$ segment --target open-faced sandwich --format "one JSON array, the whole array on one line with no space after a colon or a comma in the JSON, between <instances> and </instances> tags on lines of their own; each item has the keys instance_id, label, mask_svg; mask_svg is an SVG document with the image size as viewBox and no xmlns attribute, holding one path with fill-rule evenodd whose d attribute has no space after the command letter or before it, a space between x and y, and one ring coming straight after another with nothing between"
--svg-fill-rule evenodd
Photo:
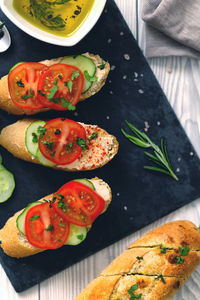
<instances>
[{"instance_id":1,"label":"open-faced sandwich","mask_svg":"<svg viewBox=\"0 0 200 300\"><path fill-rule=\"evenodd\" d=\"M110 70L110 65L97 55L87 53L82 55L70 56L38 62L22 62L17 64L10 70L9 74L3 77L0 81L0 108L12 114L21 115L25 114L30 115L51 109L56 110L74 110L77 103L97 93L104 85Z\"/></svg>"},{"instance_id":2,"label":"open-faced sandwich","mask_svg":"<svg viewBox=\"0 0 200 300\"><path fill-rule=\"evenodd\" d=\"M116 154L118 150L118 143L115 137L109 134L104 130L95 125L89 125L62 118L57 118L47 122L28 119L21 120L4 128L1 132L0 137L0 144L4 147L16 157L27 161L40 164L62 170L67 171L72 171L91 170L101 167L110 161Z\"/></svg>"},{"instance_id":3,"label":"open-faced sandwich","mask_svg":"<svg viewBox=\"0 0 200 300\"><path fill-rule=\"evenodd\" d=\"M101 299L106 300L128 300L132 299L149 300L169 300L174 294L184 283L200 262L200 230L192 223L188 221L174 221L166 224L146 234L128 246L126 250L119 256L95 279L83 290L76 300L97 300Z\"/></svg>"},{"instance_id":4,"label":"open-faced sandwich","mask_svg":"<svg viewBox=\"0 0 200 300\"><path fill-rule=\"evenodd\" d=\"M57 249L64 245L77 245L83 241L86 237L88 232L96 218L101 214L105 212L112 199L111 190L107 183L96 177L92 179L79 179L68 182L55 193L30 204L23 210L18 212L12 217L7 222L0 232L1 247L7 255L18 258L32 255L48 249Z\"/></svg>"}]
</instances>

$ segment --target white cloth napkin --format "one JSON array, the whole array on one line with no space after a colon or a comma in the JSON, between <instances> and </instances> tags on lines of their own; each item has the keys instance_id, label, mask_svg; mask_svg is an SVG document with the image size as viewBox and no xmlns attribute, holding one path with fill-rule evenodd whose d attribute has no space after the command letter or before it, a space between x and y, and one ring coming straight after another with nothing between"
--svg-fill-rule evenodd
<instances>
[{"instance_id":1,"label":"white cloth napkin","mask_svg":"<svg viewBox=\"0 0 200 300\"><path fill-rule=\"evenodd\" d=\"M143 0L142 18L146 23L146 44L145 55L148 57L171 56L188 56L200 59L200 0Z\"/></svg>"}]
</instances>

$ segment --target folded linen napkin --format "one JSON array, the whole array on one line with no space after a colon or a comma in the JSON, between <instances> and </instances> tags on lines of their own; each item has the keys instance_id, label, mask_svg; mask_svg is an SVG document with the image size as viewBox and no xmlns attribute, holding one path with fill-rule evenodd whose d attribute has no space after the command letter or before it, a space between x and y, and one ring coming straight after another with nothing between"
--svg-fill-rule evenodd
<instances>
[{"instance_id":1,"label":"folded linen napkin","mask_svg":"<svg viewBox=\"0 0 200 300\"><path fill-rule=\"evenodd\" d=\"M142 18L146 23L146 45L145 54L147 57L170 56L188 56L200 59L200 0L143 0Z\"/></svg>"}]
</instances>

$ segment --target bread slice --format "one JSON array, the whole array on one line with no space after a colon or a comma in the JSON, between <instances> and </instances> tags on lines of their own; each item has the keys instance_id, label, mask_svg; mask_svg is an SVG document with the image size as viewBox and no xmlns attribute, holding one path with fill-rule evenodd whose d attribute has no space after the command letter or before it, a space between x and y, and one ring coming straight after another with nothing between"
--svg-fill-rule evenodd
<instances>
[{"instance_id":1,"label":"bread slice","mask_svg":"<svg viewBox=\"0 0 200 300\"><path fill-rule=\"evenodd\" d=\"M0 109L2 109L6 111L11 114L20 115L32 115L41 112L49 110L48 108L44 108L39 110L33 110L20 108L20 107L14 104L10 97L10 95L8 89L8 75L5 76L0 79ZM97 67L96 71L96 75L98 79L97 82L94 82L90 89L85 93L84 92L81 96L80 101L82 101L90 97L98 92L104 85L108 76L110 70L110 66L108 62L105 62L105 66L104 69L102 69L98 68L98 66L102 64L102 58L98 55L87 53L83 54L91 59L92 59ZM65 57L60 57L60 58L42 61L40 62L48 66L59 63L62 58L64 58Z\"/></svg>"},{"instance_id":2,"label":"bread slice","mask_svg":"<svg viewBox=\"0 0 200 300\"><path fill-rule=\"evenodd\" d=\"M88 285L75 300L95 300L99 299L110 300L128 300L131 296L130 288L135 285L136 289L132 292L136 295L142 294L139 299L144 300L169 300L174 294L184 283L200 262L200 232L194 224L188 221L174 221L166 224L146 234L128 246L126 250L119 256L95 279ZM187 249L185 253L180 250ZM182 258L181 262L177 258Z\"/></svg>"},{"instance_id":3,"label":"bread slice","mask_svg":"<svg viewBox=\"0 0 200 300\"><path fill-rule=\"evenodd\" d=\"M109 134L104 130L100 128L96 125L88 125L81 123L84 127L86 131L86 137L88 140L93 132L98 132L98 137L91 141L88 146L88 149L84 151L78 159L74 162L65 166L57 166L53 168L66 171L73 171L90 170L95 169L101 167L107 163L115 156L118 151L118 144L117 140L114 136ZM0 134L0 144L16 157L27 161L39 164L41 163L38 160L28 152L25 143L25 138L26 130L31 123L36 120L30 119L23 119L15 123L4 128L3 129Z\"/></svg>"},{"instance_id":4,"label":"bread slice","mask_svg":"<svg viewBox=\"0 0 200 300\"><path fill-rule=\"evenodd\" d=\"M9 218L4 227L0 230L0 234L1 246L5 253L10 256L18 258L30 256L38 253L44 251L44 249L40 249L33 246L28 242L26 238L18 229L16 225L16 220L19 215L22 211L18 211L13 217ZM103 212L104 213L107 209L112 199L112 195L111 190L108 184L103 181L103 180L96 177L90 180L94 185L97 193L102 196L102 197L105 201L105 208ZM39 200L39 201L43 201L43 199L49 200L52 198L53 194L51 194Z\"/></svg>"}]
</instances>

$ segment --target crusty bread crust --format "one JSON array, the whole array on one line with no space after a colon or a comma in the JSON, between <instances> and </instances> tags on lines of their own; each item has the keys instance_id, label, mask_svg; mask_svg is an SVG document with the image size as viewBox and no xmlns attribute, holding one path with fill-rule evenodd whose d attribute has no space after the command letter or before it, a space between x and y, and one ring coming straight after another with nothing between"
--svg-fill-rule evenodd
<instances>
[{"instance_id":1,"label":"crusty bread crust","mask_svg":"<svg viewBox=\"0 0 200 300\"><path fill-rule=\"evenodd\" d=\"M1 248L3 249L6 254L12 257L20 258L29 256L45 251L44 249L40 249L33 246L28 242L26 238L18 229L16 225L16 222L17 218L23 210L20 211L16 213L15 214L15 215L8 219L8 220L4 226L0 231ZM112 193L110 187L102 180L97 177L93 177L95 178L90 179L95 185L95 181L99 181L101 184L104 183L108 189L109 195L108 199L105 199L105 207L102 213L104 213L107 209L112 199ZM53 194L44 197L37 201L42 201L43 203L44 199L48 200L52 199ZM90 230L92 226L89 226L88 230Z\"/></svg>"},{"instance_id":2,"label":"crusty bread crust","mask_svg":"<svg viewBox=\"0 0 200 300\"><path fill-rule=\"evenodd\" d=\"M26 161L31 162L38 164L40 164L40 162L33 156L28 152L25 143L25 136L26 130L31 123L35 121L34 119L22 119L24 120L20 120L15 123L5 127L1 132L0 135L0 144L16 157L22 159ZM109 135L113 140L113 150L112 155L108 156L106 156L106 159L99 162L98 165L95 165L91 167L87 168L87 170L95 169L101 167L107 163L117 154L118 150L118 145L119 147L117 140L114 136ZM77 166L77 168L70 169L66 166L67 167L62 167L56 166L55 169L59 169L65 171L80 171L80 170ZM104 134L105 133L108 135L103 129L99 130Z\"/></svg>"},{"instance_id":3,"label":"crusty bread crust","mask_svg":"<svg viewBox=\"0 0 200 300\"><path fill-rule=\"evenodd\" d=\"M36 110L25 109L21 108L14 104L10 97L8 89L8 74L0 79L0 109L2 109L6 111L11 114L20 115L33 115L39 112L42 112L50 110L47 108ZM93 83L92 87L85 93L81 95L80 101L82 101L90 97L98 92L104 85L108 76L110 70L110 66L108 62L105 63L105 68L101 71L98 67L97 70L96 76L98 77L98 81ZM96 65L97 66L101 64L102 62L102 58L98 55L91 54L87 53L83 55L87 56L93 60ZM49 60L42 61L42 63L48 66L58 63L59 63L62 58L61 56L60 58Z\"/></svg>"},{"instance_id":4,"label":"crusty bread crust","mask_svg":"<svg viewBox=\"0 0 200 300\"><path fill-rule=\"evenodd\" d=\"M119 256L94 280L83 290L76 300L96 300L100 299L107 300L126 300L130 299L130 295L128 291L132 285L137 284L138 288L134 293L135 295L142 294L140 300L169 300L174 294L184 283L200 262L200 232L194 224L188 221L174 221L166 224L148 233L133 243ZM188 245L190 250L186 256L182 256L183 262L179 265L176 258L180 255L179 247L185 248ZM167 248L163 252L160 250Z\"/></svg>"}]
</instances>

